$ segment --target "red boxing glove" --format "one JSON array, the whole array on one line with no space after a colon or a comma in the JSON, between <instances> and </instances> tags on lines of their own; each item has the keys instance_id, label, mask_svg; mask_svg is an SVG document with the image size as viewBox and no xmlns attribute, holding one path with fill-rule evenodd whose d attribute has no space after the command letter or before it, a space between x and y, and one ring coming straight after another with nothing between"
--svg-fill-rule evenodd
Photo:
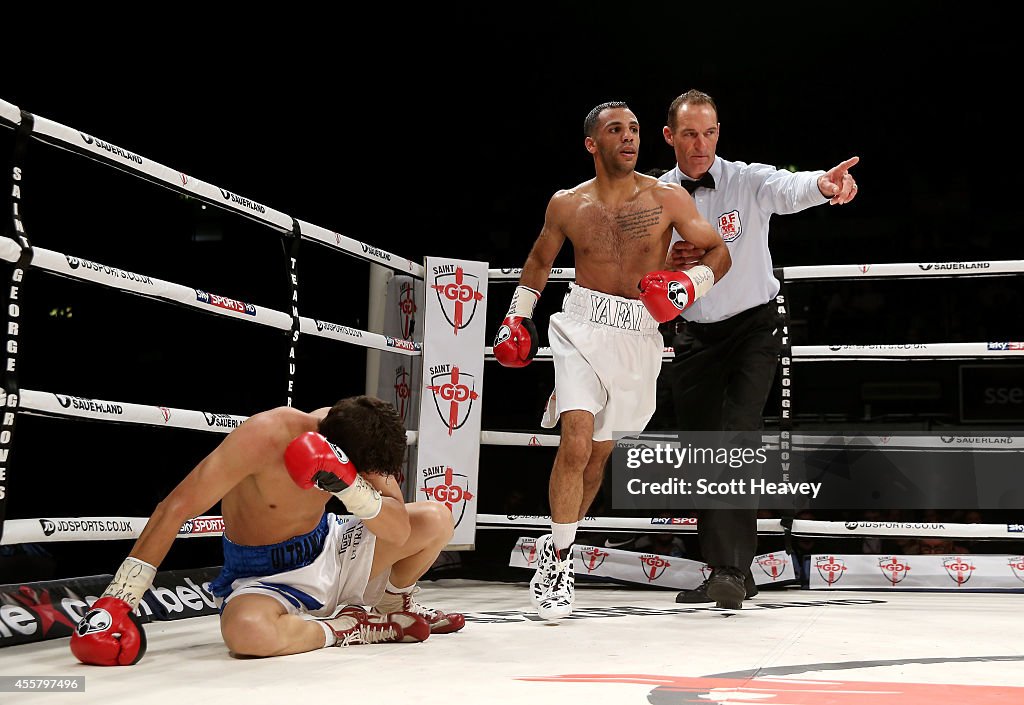
<instances>
[{"instance_id":1,"label":"red boxing glove","mask_svg":"<svg viewBox=\"0 0 1024 705\"><path fill-rule=\"evenodd\" d=\"M495 358L502 366L518 368L528 365L536 355L538 348L538 336L536 327L532 319L533 311L540 294L528 287L518 286L512 300L511 306L496 335L493 347Z\"/></svg>"},{"instance_id":2,"label":"red boxing glove","mask_svg":"<svg viewBox=\"0 0 1024 705\"><path fill-rule=\"evenodd\" d=\"M660 324L674 319L697 299L707 293L714 283L714 272L705 265L697 265L685 272L677 271L656 271L647 274L639 281L640 299L655 320Z\"/></svg>"},{"instance_id":3,"label":"red boxing glove","mask_svg":"<svg viewBox=\"0 0 1024 705\"><path fill-rule=\"evenodd\" d=\"M294 482L303 489L309 489L315 486L323 490L334 493L342 491L351 486L357 477L357 470L344 453L319 433L311 431L302 434L289 443L285 452L285 464Z\"/></svg>"},{"instance_id":4,"label":"red boxing glove","mask_svg":"<svg viewBox=\"0 0 1024 705\"><path fill-rule=\"evenodd\" d=\"M496 335L493 348L495 357L502 366L519 368L528 365L536 355L538 347L536 326L531 318L507 317L503 321Z\"/></svg>"},{"instance_id":5,"label":"red boxing glove","mask_svg":"<svg viewBox=\"0 0 1024 705\"><path fill-rule=\"evenodd\" d=\"M359 473L343 452L319 433L311 431L302 434L289 443L285 451L284 460L287 469L294 482L303 489L315 487L335 494L354 515L362 519L370 519L376 517L382 506L381 495Z\"/></svg>"},{"instance_id":6,"label":"red boxing glove","mask_svg":"<svg viewBox=\"0 0 1024 705\"><path fill-rule=\"evenodd\" d=\"M110 596L98 599L80 621L71 637L70 648L75 657L84 664L106 666L133 665L142 659L146 651L147 643L144 630L134 614L130 605L123 600Z\"/></svg>"}]
</instances>

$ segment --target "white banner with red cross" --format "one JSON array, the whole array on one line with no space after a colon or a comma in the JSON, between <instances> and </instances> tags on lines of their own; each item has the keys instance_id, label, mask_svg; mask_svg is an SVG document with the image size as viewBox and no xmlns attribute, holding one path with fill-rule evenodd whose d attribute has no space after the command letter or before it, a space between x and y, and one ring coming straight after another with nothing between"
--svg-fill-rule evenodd
<instances>
[{"instance_id":1,"label":"white banner with red cross","mask_svg":"<svg viewBox=\"0 0 1024 705\"><path fill-rule=\"evenodd\" d=\"M377 390L377 396L395 406L399 413L407 430L417 430L417 415L420 403L420 380L422 358L393 352L381 351ZM422 343L423 337L420 308L423 302L423 282L407 275L396 274L388 280L385 297L384 314L382 333L391 340ZM415 455L410 445L405 466L407 476L415 474L409 455ZM403 480L403 493L408 499L414 495L406 490L407 483Z\"/></svg>"},{"instance_id":2,"label":"white banner with red cross","mask_svg":"<svg viewBox=\"0 0 1024 705\"><path fill-rule=\"evenodd\" d=\"M874 555L853 554L849 555L816 554L811 556L808 568L810 589L935 590L975 591L1008 590L1024 592L1024 555L981 554Z\"/></svg>"},{"instance_id":3,"label":"white banner with red cross","mask_svg":"<svg viewBox=\"0 0 1024 705\"><path fill-rule=\"evenodd\" d=\"M710 574L710 569L705 563L680 557L577 544L573 546L574 572L577 577L589 575L622 581L675 589L690 589L699 586ZM790 558L784 551L756 556L751 565L755 583L760 586L771 584L782 584L796 581L796 576ZM536 538L520 537L510 555L509 566L536 569L537 565Z\"/></svg>"},{"instance_id":4,"label":"white banner with red cross","mask_svg":"<svg viewBox=\"0 0 1024 705\"><path fill-rule=\"evenodd\" d=\"M487 263L443 258L427 257L425 263L423 321L423 346L416 470L416 499L443 502L452 512L457 525L449 548L472 548L475 541L483 384L487 289Z\"/></svg>"}]
</instances>

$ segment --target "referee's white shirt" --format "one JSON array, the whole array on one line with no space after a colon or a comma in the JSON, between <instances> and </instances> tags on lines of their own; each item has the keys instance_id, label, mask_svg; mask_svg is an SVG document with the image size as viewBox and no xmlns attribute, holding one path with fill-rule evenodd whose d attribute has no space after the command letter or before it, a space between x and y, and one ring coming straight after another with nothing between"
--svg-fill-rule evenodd
<instances>
[{"instance_id":1,"label":"referee's white shirt","mask_svg":"<svg viewBox=\"0 0 1024 705\"><path fill-rule=\"evenodd\" d=\"M781 287L774 275L772 260L768 245L769 221L772 214L788 214L826 203L831 199L822 196L817 186L817 179L825 171L792 172L764 164L727 161L717 156L709 170L715 181L716 189L698 188L693 195L698 212L719 232L729 249L732 260L730 271L705 294L682 314L684 319L702 323L719 322L750 308L766 303L775 297ZM676 167L658 178L662 181L677 183L691 180ZM672 243L683 238L674 230Z\"/></svg>"}]
</instances>

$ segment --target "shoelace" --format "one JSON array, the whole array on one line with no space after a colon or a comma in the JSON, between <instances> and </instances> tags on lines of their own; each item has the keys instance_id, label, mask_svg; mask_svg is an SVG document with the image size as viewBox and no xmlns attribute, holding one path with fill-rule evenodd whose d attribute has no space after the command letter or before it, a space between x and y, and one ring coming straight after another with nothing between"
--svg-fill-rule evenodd
<instances>
[{"instance_id":1,"label":"shoelace","mask_svg":"<svg viewBox=\"0 0 1024 705\"><path fill-rule=\"evenodd\" d=\"M409 595L409 604L405 611L407 611L424 616L432 620L436 620L439 616L436 610L431 608L427 608L422 605L415 599L415 595L420 591L420 587L417 584Z\"/></svg>"},{"instance_id":2,"label":"shoelace","mask_svg":"<svg viewBox=\"0 0 1024 705\"><path fill-rule=\"evenodd\" d=\"M551 575L557 568L557 557L554 552L553 546L549 543L545 550L541 553L538 563L538 567L540 578L539 584L534 588L543 592L550 586L551 580Z\"/></svg>"},{"instance_id":3,"label":"shoelace","mask_svg":"<svg viewBox=\"0 0 1024 705\"><path fill-rule=\"evenodd\" d=\"M554 565L555 578L549 585L553 594L563 593L568 591L567 584L569 573L567 562L560 563L556 561Z\"/></svg>"},{"instance_id":4,"label":"shoelace","mask_svg":"<svg viewBox=\"0 0 1024 705\"><path fill-rule=\"evenodd\" d=\"M342 639L341 646L346 646L354 644L369 644L382 642L391 639L397 638L397 633L393 626L388 626L369 624L360 624L358 630L347 633Z\"/></svg>"}]
</instances>

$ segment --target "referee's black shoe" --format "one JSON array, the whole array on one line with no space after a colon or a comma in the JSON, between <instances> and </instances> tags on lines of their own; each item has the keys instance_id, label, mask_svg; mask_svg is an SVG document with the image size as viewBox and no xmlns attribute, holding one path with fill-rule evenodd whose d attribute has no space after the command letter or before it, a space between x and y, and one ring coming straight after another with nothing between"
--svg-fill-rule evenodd
<instances>
[{"instance_id":1,"label":"referee's black shoe","mask_svg":"<svg viewBox=\"0 0 1024 705\"><path fill-rule=\"evenodd\" d=\"M716 602L708 593L707 589L709 580L705 579L698 587L691 589L680 591L676 597L675 602L683 604L695 604ZM744 580L745 594L745 599L753 598L759 591L753 578L752 574L748 571Z\"/></svg>"}]
</instances>

